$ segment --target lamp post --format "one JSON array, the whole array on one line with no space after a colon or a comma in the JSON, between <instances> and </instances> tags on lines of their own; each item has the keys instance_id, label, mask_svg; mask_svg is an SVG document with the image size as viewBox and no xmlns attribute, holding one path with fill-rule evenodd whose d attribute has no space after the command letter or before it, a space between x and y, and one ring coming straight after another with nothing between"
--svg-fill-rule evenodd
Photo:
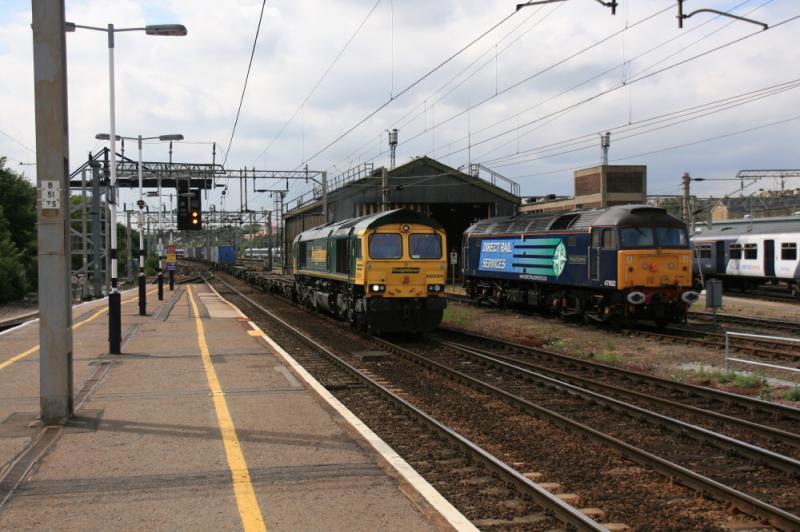
<instances>
[{"instance_id":1,"label":"lamp post","mask_svg":"<svg viewBox=\"0 0 800 532\"><path fill-rule=\"evenodd\" d=\"M144 210L145 204L144 200L143 187L142 140L177 141L183 140L183 135L178 134L143 137L140 135L133 137L116 136L116 139L123 139L136 140L138 147L138 174L139 196L137 203L139 211L138 219L139 235L139 274L138 278L139 310L140 315L146 315L146 285L144 271L145 262L144 251ZM109 140L111 135L105 134L97 134L95 139L102 140ZM163 276L160 270L161 265L159 260L159 288L163 288ZM159 293L163 294L162 289Z\"/></svg>"},{"instance_id":2,"label":"lamp post","mask_svg":"<svg viewBox=\"0 0 800 532\"><path fill-rule=\"evenodd\" d=\"M115 99L114 78L114 34L118 32L143 31L148 35L163 36L184 36L188 33L186 27L178 24L160 25L151 25L135 28L115 28L113 24L108 24L107 28L79 25L69 22L65 22L65 31L74 32L77 28L90 30L106 32L108 40L109 68L109 94L110 128L109 137L111 157L110 180L110 196L109 201L112 230L110 231L111 289L108 296L109 314L109 353L118 355L121 351L121 300L117 284L117 273L118 269L117 258L116 213L116 186L117 182L116 169Z\"/></svg>"}]
</instances>

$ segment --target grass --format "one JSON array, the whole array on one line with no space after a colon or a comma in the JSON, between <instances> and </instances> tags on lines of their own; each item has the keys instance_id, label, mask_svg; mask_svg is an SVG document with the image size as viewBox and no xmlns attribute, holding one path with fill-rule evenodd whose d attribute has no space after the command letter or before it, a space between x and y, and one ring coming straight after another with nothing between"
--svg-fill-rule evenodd
<instances>
[{"instance_id":1,"label":"grass","mask_svg":"<svg viewBox=\"0 0 800 532\"><path fill-rule=\"evenodd\" d=\"M800 386L795 386L795 387L788 389L783 393L782 398L789 401L800 401Z\"/></svg>"},{"instance_id":2,"label":"grass","mask_svg":"<svg viewBox=\"0 0 800 532\"><path fill-rule=\"evenodd\" d=\"M732 383L736 386L742 388L751 388L762 387L761 393L770 397L772 391L762 376L751 374L738 373L734 371L708 370L702 363L698 370L675 370L669 374L674 380L681 381L690 381L699 384L710 384L714 382L721 384L728 384Z\"/></svg>"},{"instance_id":3,"label":"grass","mask_svg":"<svg viewBox=\"0 0 800 532\"><path fill-rule=\"evenodd\" d=\"M607 349L593 355L596 361L611 363L615 362L619 362L621 359L620 355L613 349Z\"/></svg>"},{"instance_id":4,"label":"grass","mask_svg":"<svg viewBox=\"0 0 800 532\"><path fill-rule=\"evenodd\" d=\"M739 387L744 388L754 388L765 383L764 379L760 376L751 374L736 374L734 378L734 384Z\"/></svg>"},{"instance_id":5,"label":"grass","mask_svg":"<svg viewBox=\"0 0 800 532\"><path fill-rule=\"evenodd\" d=\"M474 314L473 310L468 307L449 305L444 309L443 316L443 320L460 326L463 326L471 322Z\"/></svg>"}]
</instances>

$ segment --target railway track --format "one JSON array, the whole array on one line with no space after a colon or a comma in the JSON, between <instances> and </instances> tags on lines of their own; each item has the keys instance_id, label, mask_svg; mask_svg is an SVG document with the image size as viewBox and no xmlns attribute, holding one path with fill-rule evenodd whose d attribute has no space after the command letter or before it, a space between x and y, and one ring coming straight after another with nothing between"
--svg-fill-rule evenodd
<instances>
[{"instance_id":1,"label":"railway track","mask_svg":"<svg viewBox=\"0 0 800 532\"><path fill-rule=\"evenodd\" d=\"M798 471L798 463L794 458L721 435L708 429L662 420L660 425L650 421L644 425L652 425L663 441L663 423L672 424L673 430L691 432L703 442L690 444L681 441L680 451L696 457L687 468L578 421L573 420L556 411L540 411L541 406L516 393L521 391L513 385L509 391L499 388L498 383L504 379L511 366L521 366L521 362L501 361L497 353L488 354L475 347L446 345L440 340L438 350L441 356L453 357L453 350L461 351L458 360L469 360L467 366L471 369L485 365L476 361L475 356L497 359L493 364L507 364L503 371L494 366L488 377L482 379L445 366L430 358L430 352L422 354L407 350L408 346L394 344L382 346L396 353L404 352L411 362L445 375L448 379L472 386L484 393L491 394L529 413L616 450L629 458L670 478L679 478L683 484L737 506L749 514L769 521L780 528L791 529L800 526L800 521L792 507L788 511L777 507L783 503L778 485L792 486ZM775 449L797 452L799 436L781 427L782 423L790 426L799 419L792 410L761 401L743 399L733 395L668 381L653 383L659 380L650 377L649 387L658 388L667 383L675 386L665 391L667 395L681 393L688 398L684 404L669 406L687 415L705 419L710 423L730 423L741 433L747 432L757 441L772 441ZM553 389L561 390L559 397L581 396L580 400L592 405L589 409L578 407L582 411L612 411L630 408L617 399L602 397L569 382L542 375L534 387L546 390L541 402L554 393ZM754 476L763 480L759 488L762 499L693 471L707 460L710 468L727 469L739 484ZM765 425L733 414L739 410L754 413L755 419L763 421L763 417L776 418L776 426ZM717 405L724 412L706 413L707 408L692 405L693 402L721 402L723 406ZM635 406L623 425L638 417L651 415ZM506 344L506 349L527 351L531 348ZM611 375L625 371L603 366ZM667 441L686 439L674 433ZM532 369L518 367L512 372L526 371L533 374ZM704 447L715 449L711 454L701 452ZM669 399L661 399L662 406L671 404ZM779 501L778 506L771 505L769 501ZM497 342L483 338L481 342ZM762 464L753 467L754 460ZM523 380L532 378L529 373ZM454 343L452 338L444 341Z\"/></svg>"},{"instance_id":2,"label":"railway track","mask_svg":"<svg viewBox=\"0 0 800 532\"><path fill-rule=\"evenodd\" d=\"M472 521L479 525L531 526L544 530L559 524L582 530L609 530L584 512L570 505L500 459L411 404L388 386L352 365L305 333L218 277L214 280L224 287L221 291L245 302L270 323L266 326L274 333L276 328L305 346L292 356L383 438L413 464L427 466L429 480L452 501L473 509ZM462 489L465 478L482 487L483 502L479 505ZM490 490L483 484L494 484L496 489ZM486 478L486 473L497 479ZM255 320L262 326L264 320Z\"/></svg>"},{"instance_id":3,"label":"railway track","mask_svg":"<svg viewBox=\"0 0 800 532\"><path fill-rule=\"evenodd\" d=\"M35 311L20 315L0 321L0 332L16 326L26 322L27 321L37 318L39 314L38 311Z\"/></svg>"},{"instance_id":4,"label":"railway track","mask_svg":"<svg viewBox=\"0 0 800 532\"><path fill-rule=\"evenodd\" d=\"M725 349L724 332L702 330L672 326L665 329L658 329L644 326L622 328L626 334L651 338L677 343L697 345L718 350ZM772 340L735 338L729 342L729 347L732 351L772 360L785 360L800 364L800 344ZM788 321L770 320L725 314L717 314L717 323L726 323L763 331L764 328L800 335L800 323ZM480 305L466 296L448 293L446 297L450 301L473 305ZM690 312L688 318L706 323L712 321L712 314L703 312Z\"/></svg>"},{"instance_id":5,"label":"railway track","mask_svg":"<svg viewBox=\"0 0 800 532\"><path fill-rule=\"evenodd\" d=\"M637 372L569 356L543 349L525 346L449 328L443 328L434 338L446 347L467 353L490 357L507 364L555 378L579 387L629 401L641 407L654 408L665 414L692 424L745 440L776 452L800 459L800 410L760 400L651 376Z\"/></svg>"},{"instance_id":6,"label":"railway track","mask_svg":"<svg viewBox=\"0 0 800 532\"><path fill-rule=\"evenodd\" d=\"M652 468L697 490L729 503L750 514L767 520L774 525L789 530L800 528L800 505L797 500L797 488L791 489L800 474L800 461L746 443L583 388L457 344L440 344L444 349L415 344L412 348L376 338L378 343L423 366L487 393L495 395L535 416L544 417L571 431L609 446L633 461ZM673 438L663 438L663 428L673 432Z\"/></svg>"}]
</instances>

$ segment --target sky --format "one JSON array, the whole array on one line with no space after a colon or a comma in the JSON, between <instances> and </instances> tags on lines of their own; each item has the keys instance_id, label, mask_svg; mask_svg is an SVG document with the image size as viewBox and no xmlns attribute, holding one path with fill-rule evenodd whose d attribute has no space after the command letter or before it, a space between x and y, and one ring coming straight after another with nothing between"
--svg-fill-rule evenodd
<instances>
[{"instance_id":1,"label":"sky","mask_svg":"<svg viewBox=\"0 0 800 532\"><path fill-rule=\"evenodd\" d=\"M686 12L711 7L767 23L771 28L698 12L678 28L675 3L667 0L621 0L616 15L595 0L573 0L515 10L516 0L397 0L267 1L235 136L230 141L262 5L261 0L66 0L66 19L80 25L138 27L148 24L181 23L189 29L187 37L157 37L138 32L116 34L116 133L127 136L182 133L186 140L173 146L175 161L211 162L213 141L228 169L320 170L331 178L361 163L388 165L387 129L399 129L398 165L424 154L454 167L476 162L520 183L523 195L573 194L573 170L600 164L600 132L611 131L610 164L647 164L649 194L679 194L682 173L709 179L731 178L741 169L797 168L800 139L800 17L800 5L794 0L686 0ZM0 156L8 157L7 165L35 178L35 135L30 1L0 0L0 102ZM104 34L81 29L67 36L70 165L74 169L103 144L94 136L109 129L108 52ZM734 181L693 182L694 193L721 195L737 190ZM167 160L168 146L149 142L144 147L145 160ZM263 193L250 197L250 208L272 208L273 200ZM287 199L303 194L310 184L292 181ZM239 190L233 183L225 207L238 207ZM284 188L284 181L258 183L259 188ZM748 190L775 188L776 183L763 181ZM126 155L135 157L135 143L126 143ZM222 208L218 193L209 200Z\"/></svg>"}]
</instances>

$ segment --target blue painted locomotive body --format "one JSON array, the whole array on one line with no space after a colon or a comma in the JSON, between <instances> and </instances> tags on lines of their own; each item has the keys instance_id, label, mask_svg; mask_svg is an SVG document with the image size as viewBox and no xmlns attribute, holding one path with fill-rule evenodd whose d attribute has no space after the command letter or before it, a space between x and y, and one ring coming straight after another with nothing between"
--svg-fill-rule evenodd
<instances>
[{"instance_id":1,"label":"blue painted locomotive body","mask_svg":"<svg viewBox=\"0 0 800 532\"><path fill-rule=\"evenodd\" d=\"M544 307L566 315L582 315L601 321L617 318L652 319L662 324L683 319L690 303L697 299L697 294L691 291L691 258L685 224L662 209L644 205L628 205L605 208L554 213L536 213L478 221L463 234L462 270L466 292L471 298L501 305L507 304Z\"/></svg>"}]
</instances>

